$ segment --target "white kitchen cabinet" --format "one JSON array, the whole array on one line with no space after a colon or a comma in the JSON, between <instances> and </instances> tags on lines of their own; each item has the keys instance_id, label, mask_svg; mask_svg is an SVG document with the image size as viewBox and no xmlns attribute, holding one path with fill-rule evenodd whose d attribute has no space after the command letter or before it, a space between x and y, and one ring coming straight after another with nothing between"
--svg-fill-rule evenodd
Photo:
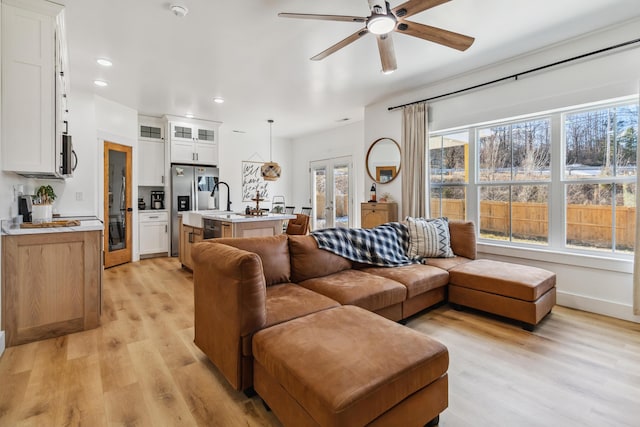
<instances>
[{"instance_id":1,"label":"white kitchen cabinet","mask_svg":"<svg viewBox=\"0 0 640 427\"><path fill-rule=\"evenodd\" d=\"M138 127L138 149L140 150L138 154L138 185L143 185L155 187L160 187L164 186L165 178L165 163L164 159L165 155L165 149L163 133L163 127L161 123L147 123L141 121Z\"/></svg>"},{"instance_id":2,"label":"white kitchen cabinet","mask_svg":"<svg viewBox=\"0 0 640 427\"><path fill-rule=\"evenodd\" d=\"M155 211L139 211L139 252L141 256L155 254L166 256L169 250L168 215L167 211Z\"/></svg>"},{"instance_id":3,"label":"white kitchen cabinet","mask_svg":"<svg viewBox=\"0 0 640 427\"><path fill-rule=\"evenodd\" d=\"M139 140L139 185L144 186L164 186L165 180L165 147L163 141L158 142Z\"/></svg>"},{"instance_id":4,"label":"white kitchen cabinet","mask_svg":"<svg viewBox=\"0 0 640 427\"><path fill-rule=\"evenodd\" d=\"M179 163L218 166L218 144L217 140L218 128L217 124L206 126L198 124L178 122L169 122L170 135L171 163Z\"/></svg>"},{"instance_id":5,"label":"white kitchen cabinet","mask_svg":"<svg viewBox=\"0 0 640 427\"><path fill-rule=\"evenodd\" d=\"M66 99L68 83L64 74L65 60L63 6L48 1L38 0L2 0L2 154L2 169L27 174L32 173L55 176L59 171L61 144L61 135L64 130L64 115L67 110Z\"/></svg>"}]
</instances>

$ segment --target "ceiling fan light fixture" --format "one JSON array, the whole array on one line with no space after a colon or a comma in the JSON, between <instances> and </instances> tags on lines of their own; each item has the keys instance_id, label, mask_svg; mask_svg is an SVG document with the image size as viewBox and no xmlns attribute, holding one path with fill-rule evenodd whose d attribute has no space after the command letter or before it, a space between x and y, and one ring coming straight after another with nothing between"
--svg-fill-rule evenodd
<instances>
[{"instance_id":1,"label":"ceiling fan light fixture","mask_svg":"<svg viewBox=\"0 0 640 427\"><path fill-rule=\"evenodd\" d=\"M390 33L395 27L396 21L392 15L375 15L368 19L366 26L368 30L372 33L377 35L381 35Z\"/></svg>"}]
</instances>

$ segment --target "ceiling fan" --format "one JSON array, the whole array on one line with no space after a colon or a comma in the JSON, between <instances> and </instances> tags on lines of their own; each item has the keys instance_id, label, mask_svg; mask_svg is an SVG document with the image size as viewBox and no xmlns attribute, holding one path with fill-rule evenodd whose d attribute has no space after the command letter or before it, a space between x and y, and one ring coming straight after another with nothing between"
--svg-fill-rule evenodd
<instances>
[{"instance_id":1,"label":"ceiling fan","mask_svg":"<svg viewBox=\"0 0 640 427\"><path fill-rule=\"evenodd\" d=\"M311 58L313 61L321 60L369 33L376 35L383 73L389 73L397 69L393 42L391 36L393 31L419 38L462 51L470 47L474 41L474 38L454 32L406 20L411 16L444 3L451 0L410 0L392 9L387 1L381 0L368 0L371 12L368 17L337 15L307 14L297 13L279 13L278 17L365 23L365 27Z\"/></svg>"}]
</instances>

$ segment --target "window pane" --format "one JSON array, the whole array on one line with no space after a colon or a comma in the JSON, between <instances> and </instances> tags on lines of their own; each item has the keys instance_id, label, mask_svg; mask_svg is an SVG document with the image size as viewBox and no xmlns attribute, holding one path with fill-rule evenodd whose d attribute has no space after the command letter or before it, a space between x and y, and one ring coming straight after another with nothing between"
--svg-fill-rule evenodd
<instances>
[{"instance_id":1,"label":"window pane","mask_svg":"<svg viewBox=\"0 0 640 427\"><path fill-rule=\"evenodd\" d=\"M548 185L514 185L512 186L486 186L480 187L480 237L489 239L506 240L523 243L536 244L548 244Z\"/></svg>"},{"instance_id":2,"label":"window pane","mask_svg":"<svg viewBox=\"0 0 640 427\"><path fill-rule=\"evenodd\" d=\"M348 228L349 226L350 207L349 200L349 165L335 165L333 171L334 181L333 185L334 199L333 207L334 206L335 217L334 226Z\"/></svg>"},{"instance_id":3,"label":"window pane","mask_svg":"<svg viewBox=\"0 0 640 427\"><path fill-rule=\"evenodd\" d=\"M468 151L469 135L468 131L458 133L436 136L430 138L429 147L431 183L468 183Z\"/></svg>"},{"instance_id":4,"label":"window pane","mask_svg":"<svg viewBox=\"0 0 640 427\"><path fill-rule=\"evenodd\" d=\"M616 176L635 176L637 172L637 155L638 121L638 104L635 105L623 106L616 108L616 123L615 144Z\"/></svg>"},{"instance_id":5,"label":"window pane","mask_svg":"<svg viewBox=\"0 0 640 427\"><path fill-rule=\"evenodd\" d=\"M511 215L512 220L511 227L512 240L525 243L547 244L548 240L548 185L515 185L511 187L511 200L512 202Z\"/></svg>"},{"instance_id":6,"label":"window pane","mask_svg":"<svg viewBox=\"0 0 640 427\"><path fill-rule=\"evenodd\" d=\"M638 104L628 105L575 113L566 115L564 123L565 135L565 178L596 178L610 176L635 175L638 120Z\"/></svg>"},{"instance_id":7,"label":"window pane","mask_svg":"<svg viewBox=\"0 0 640 427\"><path fill-rule=\"evenodd\" d=\"M513 171L513 179L518 180L542 180L546 181L550 180L550 161L551 157L550 148L550 124L549 120L535 120L512 125Z\"/></svg>"},{"instance_id":8,"label":"window pane","mask_svg":"<svg viewBox=\"0 0 640 427\"><path fill-rule=\"evenodd\" d=\"M509 197L509 186L481 186L480 191L480 237L489 239L510 240L510 220Z\"/></svg>"},{"instance_id":9,"label":"window pane","mask_svg":"<svg viewBox=\"0 0 640 427\"><path fill-rule=\"evenodd\" d=\"M612 224L613 212L611 200L611 194L614 184L568 184L566 188L567 203L566 210L566 242L568 246L583 248L612 250Z\"/></svg>"},{"instance_id":10,"label":"window pane","mask_svg":"<svg viewBox=\"0 0 640 427\"><path fill-rule=\"evenodd\" d=\"M456 186L445 186L443 187L432 187L430 191L431 201L430 209L431 217L437 217L444 216L451 220L464 220L466 217L466 187Z\"/></svg>"},{"instance_id":11,"label":"window pane","mask_svg":"<svg viewBox=\"0 0 640 427\"><path fill-rule=\"evenodd\" d=\"M478 130L479 145L478 143L479 151L480 177L480 181L509 181L511 178L511 172L512 162L511 149L510 126L506 125L482 129Z\"/></svg>"},{"instance_id":12,"label":"window pane","mask_svg":"<svg viewBox=\"0 0 640 427\"><path fill-rule=\"evenodd\" d=\"M635 246L635 226L636 204L636 184L616 184L616 206L615 210L616 228L616 245L615 250L619 252L633 254Z\"/></svg>"}]
</instances>

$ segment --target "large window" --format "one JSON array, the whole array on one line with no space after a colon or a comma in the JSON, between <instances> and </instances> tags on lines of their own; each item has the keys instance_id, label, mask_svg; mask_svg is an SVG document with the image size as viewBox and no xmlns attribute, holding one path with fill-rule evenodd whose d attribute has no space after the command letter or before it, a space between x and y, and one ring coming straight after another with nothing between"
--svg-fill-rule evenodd
<instances>
[{"instance_id":1,"label":"large window","mask_svg":"<svg viewBox=\"0 0 640 427\"><path fill-rule=\"evenodd\" d=\"M431 215L473 219L479 225L479 239L509 245L542 247L571 252L593 252L625 255L633 252L635 237L636 182L637 166L638 103L636 97L583 108L570 108L517 120L509 120L429 135Z\"/></svg>"}]
</instances>

